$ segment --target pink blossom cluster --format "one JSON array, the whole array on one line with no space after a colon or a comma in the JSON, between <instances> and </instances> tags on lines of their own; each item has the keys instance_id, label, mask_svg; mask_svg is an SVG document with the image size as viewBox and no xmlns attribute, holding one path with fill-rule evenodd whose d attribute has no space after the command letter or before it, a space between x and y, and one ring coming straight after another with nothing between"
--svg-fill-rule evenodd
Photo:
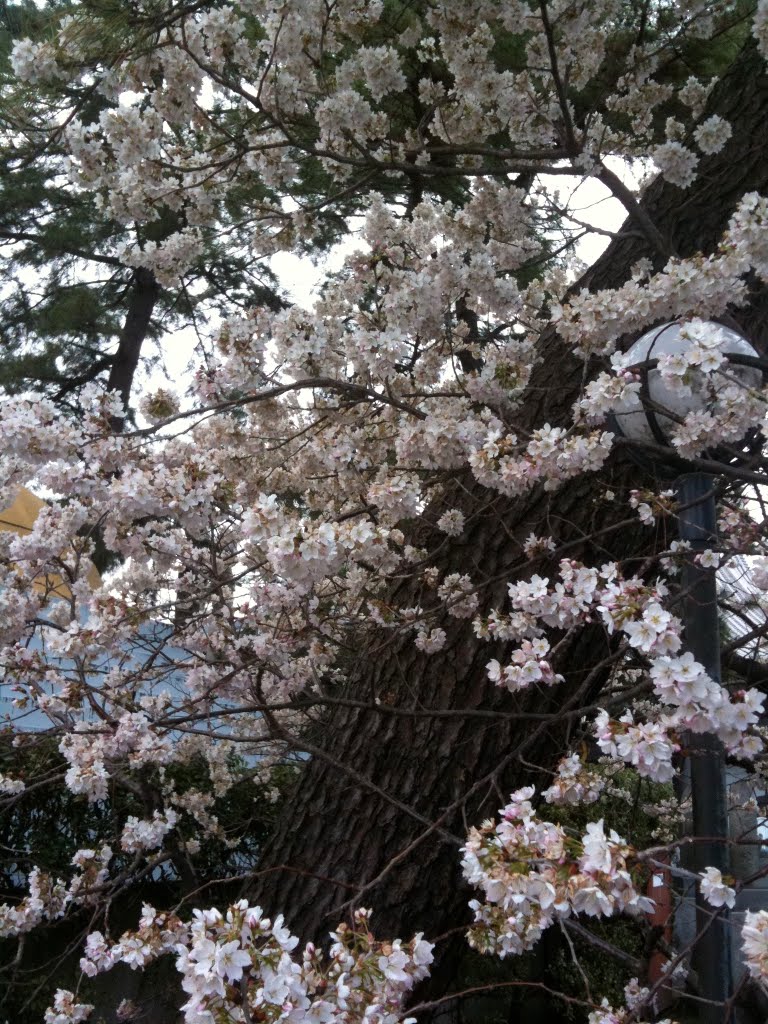
<instances>
[{"instance_id":1,"label":"pink blossom cluster","mask_svg":"<svg viewBox=\"0 0 768 1024\"><path fill-rule=\"evenodd\" d=\"M469 943L480 951L500 956L517 955L533 947L545 929L557 921L576 913L597 918L623 913L640 916L654 906L635 886L629 864L632 850L612 829L607 835L602 820L588 824L585 835L571 839L562 826L543 820L534 812L531 801L536 789L528 786L513 793L508 805L500 811L501 823L489 820L478 829L472 827L463 850L462 867L465 879L483 891L484 899L469 902L476 918L468 936Z\"/></svg>"},{"instance_id":2,"label":"pink blossom cluster","mask_svg":"<svg viewBox=\"0 0 768 1024\"><path fill-rule=\"evenodd\" d=\"M551 686L563 681L563 677L554 672L546 656L549 651L549 643L544 637L531 640L524 640L520 648L510 654L510 663L503 668L495 658L487 664L487 672L489 680L497 685L506 687L510 692L525 689L532 684L537 683Z\"/></svg>"},{"instance_id":3,"label":"pink blossom cluster","mask_svg":"<svg viewBox=\"0 0 768 1024\"><path fill-rule=\"evenodd\" d=\"M0 773L0 794L11 795L16 795L24 792L26 785L23 780L11 777L4 774Z\"/></svg>"},{"instance_id":4,"label":"pink blossom cluster","mask_svg":"<svg viewBox=\"0 0 768 1024\"><path fill-rule=\"evenodd\" d=\"M269 1022L280 1020L347 1024L364 1019L372 1024L396 1024L401 1020L403 1001L414 986L428 975L433 946L419 934L406 944L398 939L388 942L375 941L369 929L371 910L356 910L352 928L342 923L332 935L333 942L327 955L309 943L298 958L293 955L299 941L284 925L282 915L272 920L242 899L223 914L216 909L196 910L190 924L145 905L137 931L125 933L118 942L110 944L99 931L89 934L80 968L91 977L123 962L136 969L163 955L174 954L182 986L189 998L182 1008L186 1024L212 1024L216 1021L244 1022L255 1018Z\"/></svg>"},{"instance_id":5,"label":"pink blossom cluster","mask_svg":"<svg viewBox=\"0 0 768 1024\"><path fill-rule=\"evenodd\" d=\"M127 852L135 852L155 849L161 846L165 837L175 825L178 819L177 812L169 810L162 814L155 810L151 820L141 820L132 815L127 817L122 831L121 842L122 849Z\"/></svg>"},{"instance_id":6,"label":"pink blossom cluster","mask_svg":"<svg viewBox=\"0 0 768 1024\"><path fill-rule=\"evenodd\" d=\"M475 478L485 485L510 496L524 493L538 483L550 490L555 489L561 482L584 472L596 471L602 467L611 452L613 434L606 431L575 432L545 424L533 431L533 437L525 444L519 443L516 434L503 434L495 429L489 432L482 445L471 453L469 463Z\"/></svg>"},{"instance_id":7,"label":"pink blossom cluster","mask_svg":"<svg viewBox=\"0 0 768 1024\"><path fill-rule=\"evenodd\" d=\"M633 766L641 775L666 782L674 776L673 756L679 748L679 737L685 730L716 733L732 754L752 761L764 748L758 730L765 697L754 688L733 693L709 677L690 652L680 653L682 622L662 605L669 592L662 579L650 584L636 578L623 579L617 563L605 563L598 569L570 560L561 560L557 583L533 573L530 579L508 585L511 609L506 615L493 610L487 618L475 620L475 630L485 639L514 640L526 637L504 667L495 658L487 664L489 680L514 691L538 684L551 685L563 682L546 659L550 643L541 635L546 627L569 630L600 619L609 633L621 632L627 649L645 658L643 671L658 702L651 717L638 721L631 707L616 721L603 710L595 719L595 733L600 750Z\"/></svg>"},{"instance_id":8,"label":"pink blossom cluster","mask_svg":"<svg viewBox=\"0 0 768 1024\"><path fill-rule=\"evenodd\" d=\"M70 906L85 906L98 904L100 892L109 876L108 865L112 858L112 850L106 845L98 850L80 848L74 856L71 864L78 870L72 877L68 885L61 879L57 879L35 867L30 871L28 878L28 895L14 905L5 903L0 905L0 937L22 935L30 932L42 923L61 918Z\"/></svg>"},{"instance_id":9,"label":"pink blossom cluster","mask_svg":"<svg viewBox=\"0 0 768 1024\"><path fill-rule=\"evenodd\" d=\"M599 1008L590 1012L587 1019L589 1024L634 1024L649 1019L656 1021L656 1024L678 1024L669 1017L661 1019L654 1013L649 989L639 986L637 979L633 979L625 988L625 1006L617 1009L610 1004L607 999L603 999Z\"/></svg>"},{"instance_id":10,"label":"pink blossom cluster","mask_svg":"<svg viewBox=\"0 0 768 1024\"><path fill-rule=\"evenodd\" d=\"M732 887L726 884L719 869L712 867L708 867L701 874L700 890L705 900L715 909L723 907L733 908L735 904L736 892Z\"/></svg>"},{"instance_id":11,"label":"pink blossom cluster","mask_svg":"<svg viewBox=\"0 0 768 1024\"><path fill-rule=\"evenodd\" d=\"M53 1005L45 1011L44 1020L46 1024L77 1024L88 1019L91 1015L94 1009L93 1005L77 1002L74 994L67 990L59 989L56 993Z\"/></svg>"},{"instance_id":12,"label":"pink blossom cluster","mask_svg":"<svg viewBox=\"0 0 768 1024\"><path fill-rule=\"evenodd\" d=\"M552 785L540 793L542 797L548 804L583 805L595 802L606 788L606 779L601 773L589 768L577 754L571 754L560 760Z\"/></svg>"},{"instance_id":13,"label":"pink blossom cluster","mask_svg":"<svg viewBox=\"0 0 768 1024\"><path fill-rule=\"evenodd\" d=\"M768 911L746 911L744 925L742 929L742 949L747 967L752 977L762 980L768 978Z\"/></svg>"}]
</instances>

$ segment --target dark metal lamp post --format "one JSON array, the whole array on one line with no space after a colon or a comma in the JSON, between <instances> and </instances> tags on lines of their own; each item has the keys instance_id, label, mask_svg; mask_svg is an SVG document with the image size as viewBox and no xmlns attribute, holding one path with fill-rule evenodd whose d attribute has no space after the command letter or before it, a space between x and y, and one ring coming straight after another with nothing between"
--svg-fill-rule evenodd
<instances>
[{"instance_id":1,"label":"dark metal lamp post","mask_svg":"<svg viewBox=\"0 0 768 1024\"><path fill-rule=\"evenodd\" d=\"M721 683L716 570L699 565L695 555L716 544L716 476L686 470L685 460L672 450L668 432L690 412L705 409L721 389L735 382L746 388L761 387L765 365L749 342L736 332L713 322L704 323L703 330L727 358L727 374L693 374L687 394L665 383L658 368L659 355L683 356L693 343L681 333L681 324L674 322L657 327L643 335L626 353L625 364L637 368L642 378L639 393L617 405L612 416L613 428L628 439L669 448L669 458L654 458L653 465L659 475L674 476L679 509L679 537L691 547L681 577L684 600L683 616L686 646L714 681ZM698 839L694 852L696 872L712 865L727 875L729 868L727 789L723 746L714 734L688 734L693 835ZM725 909L713 920L713 909L703 902L697 889L697 937L692 955L703 1003L698 1019L707 1024L723 1024L723 1003L730 998L733 989L729 923ZM708 452L708 457L731 462L734 452Z\"/></svg>"}]
</instances>

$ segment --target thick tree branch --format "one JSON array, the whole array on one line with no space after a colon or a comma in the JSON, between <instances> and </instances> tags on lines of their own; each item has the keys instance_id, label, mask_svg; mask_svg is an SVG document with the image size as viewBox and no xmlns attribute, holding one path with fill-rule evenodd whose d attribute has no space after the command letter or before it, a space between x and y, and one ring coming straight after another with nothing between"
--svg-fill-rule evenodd
<instances>
[{"instance_id":1,"label":"thick tree branch","mask_svg":"<svg viewBox=\"0 0 768 1024\"><path fill-rule=\"evenodd\" d=\"M107 385L108 390L117 392L122 400L123 408L127 410L133 381L140 357L142 347L150 325L152 314L160 292L160 287L153 273L145 268L138 268L134 273L128 309L116 352L113 358L112 365ZM124 417L113 417L112 427L116 432L121 432L124 425Z\"/></svg>"}]
</instances>

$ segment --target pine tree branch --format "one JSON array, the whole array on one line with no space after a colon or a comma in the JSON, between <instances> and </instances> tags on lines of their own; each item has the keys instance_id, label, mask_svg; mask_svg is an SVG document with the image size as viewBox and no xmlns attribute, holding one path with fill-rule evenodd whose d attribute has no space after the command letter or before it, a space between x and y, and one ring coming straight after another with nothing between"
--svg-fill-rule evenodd
<instances>
[{"instance_id":1,"label":"pine tree branch","mask_svg":"<svg viewBox=\"0 0 768 1024\"><path fill-rule=\"evenodd\" d=\"M54 254L59 253L70 255L91 262L96 262L125 270L125 265L118 258L85 250L75 246L61 245L48 240L43 236L27 232L13 232L0 229L0 239L10 242L27 242L39 246L43 251Z\"/></svg>"}]
</instances>

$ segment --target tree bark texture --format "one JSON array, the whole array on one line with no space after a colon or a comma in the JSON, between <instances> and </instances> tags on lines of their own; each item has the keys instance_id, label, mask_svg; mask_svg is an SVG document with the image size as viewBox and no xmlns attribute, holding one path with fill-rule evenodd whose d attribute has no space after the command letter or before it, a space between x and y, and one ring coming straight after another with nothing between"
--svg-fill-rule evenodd
<instances>
[{"instance_id":1,"label":"tree bark texture","mask_svg":"<svg viewBox=\"0 0 768 1024\"><path fill-rule=\"evenodd\" d=\"M503 651L475 637L470 623L446 617L448 643L443 651L425 658L414 646L412 636L375 635L351 668L347 697L381 703L377 709L330 707L314 731L312 754L283 813L247 896L273 913L281 912L301 940L320 939L348 913L347 900L375 908L374 930L380 937L408 937L419 930L434 938L469 921L468 892L461 882L458 849L467 826L496 813L511 789L535 780L537 765L551 768L563 751L569 722L535 718L593 699L603 679L590 679L590 668L609 652L609 638L595 626L560 652L555 667L566 679L556 688L502 696L487 679L485 665ZM510 501L466 479L455 484L444 507L461 507L469 525L460 539L446 543L433 561L444 572L468 573L475 579L492 579L485 608L503 607L508 580L527 576L521 543L531 531L574 543L573 557L595 560L647 554L654 544L648 529L628 525L606 539L606 548L585 538L626 518L627 506L597 499L604 486L623 492L642 483L642 470L617 456L602 476L582 476L547 494L539 490ZM641 205L669 243L670 252L682 257L713 250L743 193L768 189L768 163L762 140L768 111L768 79L753 46L749 46L713 93L710 106L733 124L733 137L722 153L703 159L695 185L685 191L657 180L648 188ZM545 333L522 415L524 426L566 423L583 381L584 368L553 330ZM623 285L637 259L655 256L630 217L619 236L575 287L595 290ZM768 349L768 295L756 286L749 309L734 310L734 317L761 351ZM391 595L392 604L430 603L416 582L403 582ZM460 715L485 709L532 715L527 719ZM421 708L443 709L444 717L418 716Z\"/></svg>"},{"instance_id":2,"label":"tree bark texture","mask_svg":"<svg viewBox=\"0 0 768 1024\"><path fill-rule=\"evenodd\" d=\"M127 410L132 386L142 347L147 335L155 306L160 293L160 287L152 271L139 267L135 272L132 281L128 308L115 355L112 358L112 363L107 385L107 390L111 392L116 391L120 396L124 409ZM118 433L122 431L125 417L113 417L113 429Z\"/></svg>"}]
</instances>

